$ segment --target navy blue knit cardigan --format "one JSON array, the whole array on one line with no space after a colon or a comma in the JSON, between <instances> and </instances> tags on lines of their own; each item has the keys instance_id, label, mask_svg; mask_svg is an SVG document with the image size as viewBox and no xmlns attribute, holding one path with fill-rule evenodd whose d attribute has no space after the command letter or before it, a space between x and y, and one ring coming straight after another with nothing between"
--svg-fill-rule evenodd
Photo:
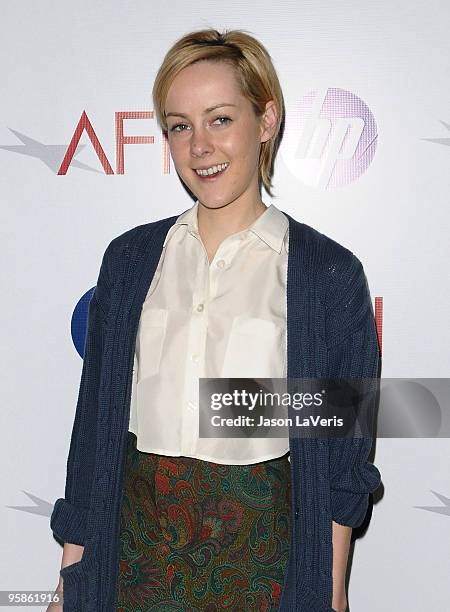
<instances>
[{"instance_id":1,"label":"navy blue knit cardigan","mask_svg":"<svg viewBox=\"0 0 450 612\"><path fill-rule=\"evenodd\" d=\"M118 563L119 522L126 442L128 429L134 349L141 309L161 254L165 235L176 219L178 215L132 228L111 241L104 253L96 286L90 301L83 367L67 463L65 497L56 500L50 522L51 530L61 541L84 545L82 560L59 570L64 579L64 612L115 612ZM370 294L362 264L352 252L325 235L286 214L289 221L289 240L287 294L287 378L343 377L348 378L379 378L379 348ZM372 441L371 437L335 438L328 439L289 437L292 496L291 547L280 607L281 612L332 612L332 521L352 527L359 526L365 518L369 496L380 484L380 472L368 459Z\"/></svg>"}]
</instances>

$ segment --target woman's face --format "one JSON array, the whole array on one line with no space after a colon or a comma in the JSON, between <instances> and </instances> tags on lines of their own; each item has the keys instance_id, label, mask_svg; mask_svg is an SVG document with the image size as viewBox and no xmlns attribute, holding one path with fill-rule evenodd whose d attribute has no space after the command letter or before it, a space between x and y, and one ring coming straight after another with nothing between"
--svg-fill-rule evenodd
<instances>
[{"instance_id":1,"label":"woman's face","mask_svg":"<svg viewBox=\"0 0 450 612\"><path fill-rule=\"evenodd\" d=\"M182 70L173 81L167 95L165 108L168 126L168 141L174 165L182 180L202 204L209 208L219 208L235 202L244 202L250 206L261 202L258 184L258 162L261 143L269 139L272 134L255 115L251 103L240 94L232 66L224 62L201 61ZM205 179L197 175L196 170L211 168L215 171L226 163L226 169ZM274 111L269 101L269 116Z\"/></svg>"}]
</instances>

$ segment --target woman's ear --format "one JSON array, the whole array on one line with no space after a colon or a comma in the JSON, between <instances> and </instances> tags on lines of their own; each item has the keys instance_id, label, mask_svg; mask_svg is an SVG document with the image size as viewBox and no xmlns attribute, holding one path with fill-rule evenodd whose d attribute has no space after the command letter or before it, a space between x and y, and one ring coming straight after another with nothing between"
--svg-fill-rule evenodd
<instances>
[{"instance_id":1,"label":"woman's ear","mask_svg":"<svg viewBox=\"0 0 450 612\"><path fill-rule=\"evenodd\" d=\"M274 136L277 124L278 116L276 104L273 100L269 100L266 104L266 108L264 113L261 119L261 131L260 142L265 142L270 139Z\"/></svg>"}]
</instances>

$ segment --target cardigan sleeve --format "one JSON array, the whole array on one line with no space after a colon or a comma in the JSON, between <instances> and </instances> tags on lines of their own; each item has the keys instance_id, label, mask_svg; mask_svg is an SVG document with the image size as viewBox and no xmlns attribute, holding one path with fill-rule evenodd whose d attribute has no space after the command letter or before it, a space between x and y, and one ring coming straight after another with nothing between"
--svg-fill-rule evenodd
<instances>
[{"instance_id":1,"label":"cardigan sleeve","mask_svg":"<svg viewBox=\"0 0 450 612\"><path fill-rule=\"evenodd\" d=\"M84 545L87 516L92 485L95 458L98 403L98 392L100 377L106 318L108 313L110 288L108 270L109 246L104 253L96 286L89 302L83 362L77 402L67 462L65 492L65 496L56 500L50 520L50 526L54 534L64 542Z\"/></svg>"},{"instance_id":2,"label":"cardigan sleeve","mask_svg":"<svg viewBox=\"0 0 450 612\"><path fill-rule=\"evenodd\" d=\"M378 388L381 366L378 340L372 304L366 277L361 262L351 253L351 258L347 260L346 266L340 269L336 265L330 268L333 277L330 289L333 296L327 314L327 322L328 364L330 377L346 379L370 379L371 390ZM377 489L381 481L381 475L377 467L367 460L374 440L366 430L363 437L329 438L330 479L332 520L340 524L357 528L364 520L368 506L369 494ZM365 406L370 417L375 413L374 398L379 395L371 393L369 401L374 404Z\"/></svg>"}]
</instances>

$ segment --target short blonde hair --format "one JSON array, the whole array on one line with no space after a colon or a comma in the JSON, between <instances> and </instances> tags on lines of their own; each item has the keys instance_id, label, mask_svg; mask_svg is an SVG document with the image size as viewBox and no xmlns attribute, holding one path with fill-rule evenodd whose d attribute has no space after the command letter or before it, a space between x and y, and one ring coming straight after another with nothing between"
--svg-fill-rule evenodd
<instances>
[{"instance_id":1,"label":"short blonde hair","mask_svg":"<svg viewBox=\"0 0 450 612\"><path fill-rule=\"evenodd\" d=\"M241 94L251 102L255 114L259 117L264 113L266 104L270 99L275 101L278 116L276 129L272 138L261 144L259 163L259 186L263 185L267 192L271 196L273 169L274 160L280 143L285 116L284 100L278 77L269 54L263 45L244 30L225 30L221 33L213 28L191 32L179 38L167 52L155 78L152 93L154 109L158 123L166 134L168 129L165 113L165 104L168 91L175 77L182 69L201 60L222 61L228 62L234 67Z\"/></svg>"}]
</instances>

